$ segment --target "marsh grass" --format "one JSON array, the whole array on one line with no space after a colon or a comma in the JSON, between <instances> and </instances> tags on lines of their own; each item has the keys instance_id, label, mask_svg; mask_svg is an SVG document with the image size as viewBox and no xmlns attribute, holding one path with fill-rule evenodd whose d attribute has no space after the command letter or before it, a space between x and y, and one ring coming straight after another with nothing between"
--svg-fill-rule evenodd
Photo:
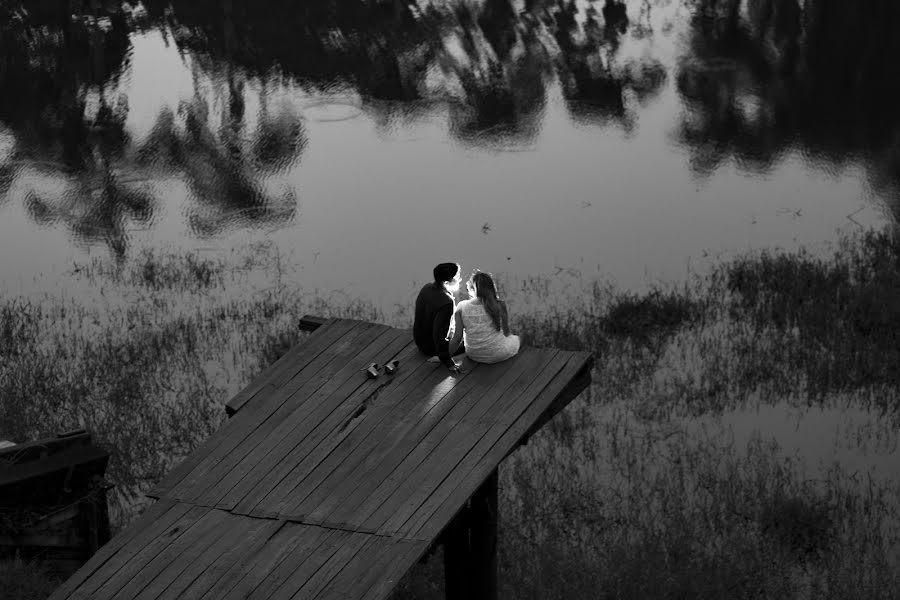
<instances>
[{"instance_id":1,"label":"marsh grass","mask_svg":"<svg viewBox=\"0 0 900 600\"><path fill-rule=\"evenodd\" d=\"M43 600L49 596L61 582L59 578L44 565L38 562L29 562L17 559L0 561L0 595L11 600Z\"/></svg>"},{"instance_id":2,"label":"marsh grass","mask_svg":"<svg viewBox=\"0 0 900 600\"><path fill-rule=\"evenodd\" d=\"M784 344L776 359L787 362L793 370L805 377L810 391L817 394L880 384L896 387L900 382L900 278L900 239L886 232L869 232L853 240L844 240L833 256L826 258L815 257L803 252L792 255L774 255L770 253L739 259L717 274L715 285L729 295L727 306L733 318L750 324L756 330L774 329L780 333L791 332L798 343Z\"/></svg>"},{"instance_id":3,"label":"marsh grass","mask_svg":"<svg viewBox=\"0 0 900 600\"><path fill-rule=\"evenodd\" d=\"M580 276L503 279L516 330L532 345L591 350L597 358L593 385L504 463L501 473L501 592L507 598L894 598L900 581L900 484L894 479L847 471L841 464L810 467L764 433L738 441L720 419L723 414L766 404L807 408L829 403L875 411L879 427L856 431L858 448L877 437L895 438L900 425L897 380L889 371L891 334L875 325L893 326L894 312L863 316L897 297L898 244L886 234L844 240L831 259L816 259L804 253L746 256L721 264L709 277L637 295ZM224 402L304 335L296 327L302 314L352 317L406 327L412 323L405 308L392 311L340 294L306 292L272 246L255 246L224 257L201 259L169 254L144 254L121 266L98 261L74 267L65 292L0 300L0 409L4 415L0 438L23 440L82 425L114 453L107 476L117 487L113 502L114 527L129 521L143 506L142 493L222 423ZM403 580L395 598L442 597L440 551Z\"/></svg>"},{"instance_id":4,"label":"marsh grass","mask_svg":"<svg viewBox=\"0 0 900 600\"><path fill-rule=\"evenodd\" d=\"M707 598L894 598L898 578L897 483L856 482L838 467L809 479L800 461L786 457L761 436L740 447L723 435L698 436L679 418L649 423L640 421L622 401L599 408L581 398L566 412L576 412L591 425L590 433L578 427L574 436L565 428L546 430L513 457L502 473L502 519L506 597Z\"/></svg>"},{"instance_id":5,"label":"marsh grass","mask_svg":"<svg viewBox=\"0 0 900 600\"><path fill-rule=\"evenodd\" d=\"M697 318L701 315L702 307L687 295L674 290L663 291L659 289L653 289L648 293L641 295L630 293L623 293L617 296L611 304L607 312L598 319L599 333L617 339L627 339L639 344L649 344L653 342L663 342L667 337Z\"/></svg>"}]
</instances>

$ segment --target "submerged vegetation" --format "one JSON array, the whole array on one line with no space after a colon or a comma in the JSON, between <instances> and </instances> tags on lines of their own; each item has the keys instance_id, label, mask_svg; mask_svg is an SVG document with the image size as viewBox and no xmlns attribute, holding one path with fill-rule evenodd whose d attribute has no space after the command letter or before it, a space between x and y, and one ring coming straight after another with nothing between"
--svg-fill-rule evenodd
<instances>
[{"instance_id":1,"label":"submerged vegetation","mask_svg":"<svg viewBox=\"0 0 900 600\"><path fill-rule=\"evenodd\" d=\"M547 277L500 281L512 306L513 329L532 344L592 350L597 359L592 386L504 463L501 473L501 596L509 598L894 598L900 581L900 482L884 473L859 471L836 460L819 464L782 446L766 430L742 437L733 431L734 414L763 406L802 411L860 409L872 416L868 421L843 423L842 439L822 437L820 447L895 455L900 406L897 373L900 319L900 243L888 233L873 233L845 239L828 258L802 252L749 255L725 262L684 285L634 294L578 277L566 282ZM223 404L259 371L303 338L296 325L303 314L353 317L407 327L412 317L401 308L391 313L364 301L304 292L288 271L290 267L272 247L263 245L217 258L149 253L119 264L99 260L75 266L61 291L0 300L0 439L23 441L81 425L113 453L107 477L116 485L112 512L115 529L132 520L145 502L141 494L217 427L224 418ZM442 597L441 552L403 579L397 598Z\"/></svg>"},{"instance_id":2,"label":"submerged vegetation","mask_svg":"<svg viewBox=\"0 0 900 600\"><path fill-rule=\"evenodd\" d=\"M852 244L845 244L835 256L827 261L802 253L792 256L766 254L755 258L738 260L719 276L721 283L732 296L729 307L734 318L750 323L755 329L773 328L780 333L790 331L803 342L781 347L785 352L776 358L794 363L809 382L810 390L816 393L847 390L879 383L896 387L900 382L900 287L900 239L885 234L867 233Z\"/></svg>"}]
</instances>

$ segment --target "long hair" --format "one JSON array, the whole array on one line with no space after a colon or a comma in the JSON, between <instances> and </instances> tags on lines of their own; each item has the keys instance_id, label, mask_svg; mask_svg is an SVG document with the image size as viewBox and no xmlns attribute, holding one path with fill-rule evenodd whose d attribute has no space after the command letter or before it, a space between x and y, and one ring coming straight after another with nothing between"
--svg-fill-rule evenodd
<instances>
[{"instance_id":1,"label":"long hair","mask_svg":"<svg viewBox=\"0 0 900 600\"><path fill-rule=\"evenodd\" d=\"M502 319L503 305L498 295L494 281L491 275L485 272L477 271L471 277L471 282L475 285L477 298L481 299L487 313L498 331L503 331L504 335L508 335L508 331L503 330L502 323Z\"/></svg>"}]
</instances>

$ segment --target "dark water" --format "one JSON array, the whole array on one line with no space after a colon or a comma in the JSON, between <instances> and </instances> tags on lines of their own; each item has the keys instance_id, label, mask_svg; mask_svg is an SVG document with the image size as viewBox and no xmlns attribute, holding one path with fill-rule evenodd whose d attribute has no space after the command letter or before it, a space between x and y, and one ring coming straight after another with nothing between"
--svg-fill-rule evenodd
<instances>
[{"instance_id":1,"label":"dark water","mask_svg":"<svg viewBox=\"0 0 900 600\"><path fill-rule=\"evenodd\" d=\"M896 24L900 6L892 0L850 3L833 0L690 0L573 2L486 0L475 2L212 0L149 1L143 4L72 0L67 3L5 0L0 15L0 283L27 291L32 275L59 270L73 258L100 251L121 259L141 246L190 247L214 253L254 239L273 241L303 273L305 283L374 298L402 298L429 274L433 262L449 259L512 275L574 271L634 286L655 278L678 279L705 257L757 248L828 242L839 229L886 226L900 219L900 142Z\"/></svg>"}]
</instances>

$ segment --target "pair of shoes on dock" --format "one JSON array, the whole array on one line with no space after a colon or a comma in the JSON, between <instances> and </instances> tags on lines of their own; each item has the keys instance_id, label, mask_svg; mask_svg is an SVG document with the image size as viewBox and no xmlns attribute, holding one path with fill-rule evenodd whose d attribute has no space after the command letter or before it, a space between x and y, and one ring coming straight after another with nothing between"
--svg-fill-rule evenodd
<instances>
[{"instance_id":1,"label":"pair of shoes on dock","mask_svg":"<svg viewBox=\"0 0 900 600\"><path fill-rule=\"evenodd\" d=\"M373 379L379 376L379 364L372 362L365 369L368 378ZM384 372L389 375L393 374L397 371L399 364L399 360L392 360L384 365Z\"/></svg>"}]
</instances>

